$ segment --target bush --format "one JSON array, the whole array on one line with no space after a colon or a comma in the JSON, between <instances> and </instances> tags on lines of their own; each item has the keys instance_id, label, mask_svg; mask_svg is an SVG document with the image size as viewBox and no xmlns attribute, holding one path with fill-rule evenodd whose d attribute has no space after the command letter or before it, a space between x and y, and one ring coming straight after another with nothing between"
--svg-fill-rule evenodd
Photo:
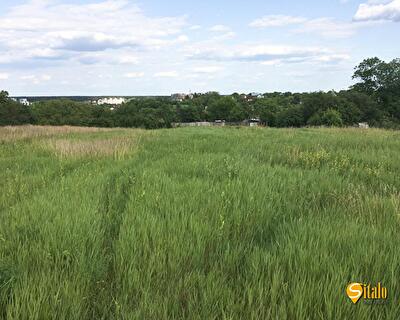
<instances>
[{"instance_id":1,"label":"bush","mask_svg":"<svg viewBox=\"0 0 400 320\"><path fill-rule=\"evenodd\" d=\"M34 122L29 107L23 105L8 98L8 93L3 90L0 94L0 126L11 125L21 125L30 123Z\"/></svg>"},{"instance_id":2,"label":"bush","mask_svg":"<svg viewBox=\"0 0 400 320\"><path fill-rule=\"evenodd\" d=\"M340 113L336 110L332 109L329 109L324 112L320 113L316 113L309 119L307 123L308 125L317 126L324 126L339 127L343 126L343 121Z\"/></svg>"}]
</instances>

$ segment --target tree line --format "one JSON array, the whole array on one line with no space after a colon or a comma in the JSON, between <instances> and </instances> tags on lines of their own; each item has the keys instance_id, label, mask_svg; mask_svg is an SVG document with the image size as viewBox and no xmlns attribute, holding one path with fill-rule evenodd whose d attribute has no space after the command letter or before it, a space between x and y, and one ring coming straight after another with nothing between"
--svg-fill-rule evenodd
<instances>
[{"instance_id":1,"label":"tree line","mask_svg":"<svg viewBox=\"0 0 400 320\"><path fill-rule=\"evenodd\" d=\"M224 120L228 122L238 123L244 120L256 118L266 125L273 127L332 126L350 126L364 121L375 127L400 128L400 59L395 59L387 63L377 58L368 58L355 67L353 78L358 82L347 90L339 91L305 93L277 92L264 94L262 99L236 93L230 96L221 96L216 91L203 94L194 94L192 98L177 102L167 98L149 98L135 99L115 108L105 105L100 106L66 99L62 99L36 102L28 107L10 99L5 91L0 91L0 126L29 124L44 125L62 125L108 127L140 127L150 129L171 127L174 122L191 122Z\"/></svg>"}]
</instances>

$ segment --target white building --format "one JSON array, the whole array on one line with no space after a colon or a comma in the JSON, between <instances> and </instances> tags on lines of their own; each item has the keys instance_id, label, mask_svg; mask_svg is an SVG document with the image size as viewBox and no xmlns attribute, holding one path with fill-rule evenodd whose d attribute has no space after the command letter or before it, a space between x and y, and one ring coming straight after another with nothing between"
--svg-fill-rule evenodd
<instances>
[{"instance_id":1,"label":"white building","mask_svg":"<svg viewBox=\"0 0 400 320\"><path fill-rule=\"evenodd\" d=\"M186 94L182 93L176 93L171 95L171 99L174 101L181 102L184 100L185 100L186 96Z\"/></svg>"},{"instance_id":2,"label":"white building","mask_svg":"<svg viewBox=\"0 0 400 320\"><path fill-rule=\"evenodd\" d=\"M369 124L367 123L358 123L358 127L362 129L369 129Z\"/></svg>"},{"instance_id":3,"label":"white building","mask_svg":"<svg viewBox=\"0 0 400 320\"><path fill-rule=\"evenodd\" d=\"M251 97L260 99L264 98L264 95L260 93L254 92L253 91L250 95Z\"/></svg>"},{"instance_id":4,"label":"white building","mask_svg":"<svg viewBox=\"0 0 400 320\"><path fill-rule=\"evenodd\" d=\"M19 103L24 105L26 106L30 106L31 103L25 98L21 98L20 100L19 98Z\"/></svg>"},{"instance_id":5,"label":"white building","mask_svg":"<svg viewBox=\"0 0 400 320\"><path fill-rule=\"evenodd\" d=\"M100 105L106 105L104 104L113 105L121 105L126 102L126 100L125 98L109 97L107 98L102 98L97 101L97 104Z\"/></svg>"},{"instance_id":6,"label":"white building","mask_svg":"<svg viewBox=\"0 0 400 320\"><path fill-rule=\"evenodd\" d=\"M188 99L192 100L194 97L195 96L191 93L188 94L184 93L176 93L171 95L171 99L174 101L181 102L187 99Z\"/></svg>"}]
</instances>

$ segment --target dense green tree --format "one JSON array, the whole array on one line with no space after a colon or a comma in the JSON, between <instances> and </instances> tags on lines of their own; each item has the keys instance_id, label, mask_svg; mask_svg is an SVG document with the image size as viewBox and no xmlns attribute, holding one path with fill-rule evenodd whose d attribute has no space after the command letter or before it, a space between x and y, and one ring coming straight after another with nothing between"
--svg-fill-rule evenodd
<instances>
[{"instance_id":1,"label":"dense green tree","mask_svg":"<svg viewBox=\"0 0 400 320\"><path fill-rule=\"evenodd\" d=\"M103 105L101 106L90 106L91 111L90 122L90 126L101 127L113 127L115 126L114 117L114 111L108 106Z\"/></svg>"},{"instance_id":2,"label":"dense green tree","mask_svg":"<svg viewBox=\"0 0 400 320\"><path fill-rule=\"evenodd\" d=\"M0 103L4 103L8 101L7 100L9 99L9 93L6 91L2 91L4 90L0 91Z\"/></svg>"},{"instance_id":3,"label":"dense green tree","mask_svg":"<svg viewBox=\"0 0 400 320\"><path fill-rule=\"evenodd\" d=\"M217 100L213 101L207 109L211 121L219 120L234 121L239 121L243 120L243 112L240 107L237 101L231 97L221 97Z\"/></svg>"},{"instance_id":4,"label":"dense green tree","mask_svg":"<svg viewBox=\"0 0 400 320\"><path fill-rule=\"evenodd\" d=\"M177 107L177 115L180 121L183 122L195 122L203 120L202 118L203 114L202 110L203 108L196 105L190 104L182 104Z\"/></svg>"},{"instance_id":5,"label":"dense green tree","mask_svg":"<svg viewBox=\"0 0 400 320\"><path fill-rule=\"evenodd\" d=\"M114 116L115 125L121 127L140 127L148 129L167 128L171 127L172 122L176 121L176 111L170 103L169 101L162 99L144 99L140 100L133 100L116 109Z\"/></svg>"},{"instance_id":6,"label":"dense green tree","mask_svg":"<svg viewBox=\"0 0 400 320\"><path fill-rule=\"evenodd\" d=\"M309 119L307 123L310 125L315 125L319 126L321 125L326 126L339 127L343 126L343 122L342 117L339 111L332 109L328 109L325 111L316 113Z\"/></svg>"},{"instance_id":7,"label":"dense green tree","mask_svg":"<svg viewBox=\"0 0 400 320\"><path fill-rule=\"evenodd\" d=\"M354 87L355 89L371 94L379 92L397 91L396 95L400 94L397 90L400 88L400 59L395 59L388 63L385 62L376 57L372 58L366 59L357 66L354 73L353 78L360 81Z\"/></svg>"},{"instance_id":8,"label":"dense green tree","mask_svg":"<svg viewBox=\"0 0 400 320\"><path fill-rule=\"evenodd\" d=\"M304 111L302 106L295 106L293 107L287 108L281 111L277 114L276 121L276 125L279 127L300 127L305 125Z\"/></svg>"},{"instance_id":9,"label":"dense green tree","mask_svg":"<svg viewBox=\"0 0 400 320\"><path fill-rule=\"evenodd\" d=\"M322 112L328 109L338 109L339 104L339 100L335 92L327 92L329 93L321 92L316 92L314 93L305 94L303 98L303 104L304 118L307 120L313 115L318 112Z\"/></svg>"},{"instance_id":10,"label":"dense green tree","mask_svg":"<svg viewBox=\"0 0 400 320\"><path fill-rule=\"evenodd\" d=\"M10 99L7 91L0 91L0 126L11 125L20 125L33 123L32 115L29 107L23 105L17 102Z\"/></svg>"},{"instance_id":11,"label":"dense green tree","mask_svg":"<svg viewBox=\"0 0 400 320\"><path fill-rule=\"evenodd\" d=\"M88 104L73 101L65 99L56 100L44 101L33 104L31 108L32 109L32 113L36 123L40 125L61 125L84 126L90 126L92 122L92 106Z\"/></svg>"},{"instance_id":12,"label":"dense green tree","mask_svg":"<svg viewBox=\"0 0 400 320\"><path fill-rule=\"evenodd\" d=\"M345 125L351 125L355 124L359 122L368 122L372 124L373 120L378 120L382 118L382 112L379 110L377 102L370 96L365 93L353 90L348 91L341 91L339 95L343 102L339 107L340 112Z\"/></svg>"},{"instance_id":13,"label":"dense green tree","mask_svg":"<svg viewBox=\"0 0 400 320\"><path fill-rule=\"evenodd\" d=\"M360 81L353 86L354 91L362 92L374 98L378 105L379 112L374 112L379 116L378 120L376 117L370 120L377 122L378 125L388 121L396 123L400 123L400 59L395 59L387 63L375 57L373 58L366 59L355 68L353 79Z\"/></svg>"},{"instance_id":14,"label":"dense green tree","mask_svg":"<svg viewBox=\"0 0 400 320\"><path fill-rule=\"evenodd\" d=\"M276 126L277 124L277 115L280 111L281 109L276 98L272 98L268 99L259 99L255 102L254 107L256 117L260 118L260 120L268 126Z\"/></svg>"}]
</instances>

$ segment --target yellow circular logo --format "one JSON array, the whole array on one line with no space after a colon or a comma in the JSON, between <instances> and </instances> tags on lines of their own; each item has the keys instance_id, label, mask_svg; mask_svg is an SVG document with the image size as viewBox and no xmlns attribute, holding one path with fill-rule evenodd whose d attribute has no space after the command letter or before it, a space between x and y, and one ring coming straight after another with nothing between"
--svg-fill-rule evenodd
<instances>
[{"instance_id":1,"label":"yellow circular logo","mask_svg":"<svg viewBox=\"0 0 400 320\"><path fill-rule=\"evenodd\" d=\"M359 283L353 283L349 284L346 291L348 296L352 301L355 305L361 297L363 293L363 288L361 284Z\"/></svg>"}]
</instances>

